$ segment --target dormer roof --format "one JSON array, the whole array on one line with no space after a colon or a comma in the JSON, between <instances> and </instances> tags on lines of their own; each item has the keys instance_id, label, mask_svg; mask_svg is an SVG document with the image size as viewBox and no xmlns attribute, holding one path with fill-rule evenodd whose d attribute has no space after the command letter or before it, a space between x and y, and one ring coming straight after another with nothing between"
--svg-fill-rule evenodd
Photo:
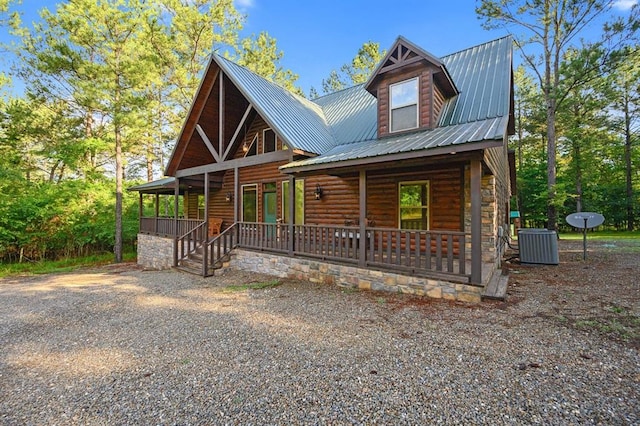
<instances>
[{"instance_id":1,"label":"dormer roof","mask_svg":"<svg viewBox=\"0 0 640 426\"><path fill-rule=\"evenodd\" d=\"M438 58L401 36L399 36L384 58L382 59L365 84L364 88L376 97L376 84L382 75L405 68L410 65L422 63L431 65L440 71L434 73L434 79L445 94L449 97L454 96L459 93L457 88L444 63Z\"/></svg>"}]
</instances>

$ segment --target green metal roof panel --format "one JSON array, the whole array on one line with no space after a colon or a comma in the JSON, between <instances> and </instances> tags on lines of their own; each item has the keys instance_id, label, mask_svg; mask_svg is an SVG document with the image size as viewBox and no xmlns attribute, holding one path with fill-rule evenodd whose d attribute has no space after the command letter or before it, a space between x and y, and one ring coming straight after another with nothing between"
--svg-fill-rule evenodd
<instances>
[{"instance_id":1,"label":"green metal roof panel","mask_svg":"<svg viewBox=\"0 0 640 426\"><path fill-rule=\"evenodd\" d=\"M367 158L446 147L452 152L456 152L459 146L472 143L487 141L499 141L501 144L506 136L508 117L498 117L496 118L455 125L379 139L339 145L320 156L293 162L281 167L282 170L293 169L299 167L312 166L331 163L335 167L340 167L339 162L344 161Z\"/></svg>"},{"instance_id":2,"label":"green metal roof panel","mask_svg":"<svg viewBox=\"0 0 640 426\"><path fill-rule=\"evenodd\" d=\"M150 191L155 192L163 190L169 190L173 191L175 187L175 177L167 177L161 179L137 185L127 188L128 191L136 191L143 192Z\"/></svg>"},{"instance_id":3,"label":"green metal roof panel","mask_svg":"<svg viewBox=\"0 0 640 426\"><path fill-rule=\"evenodd\" d=\"M212 54L215 61L255 108L262 117L290 147L312 153L319 154L325 152L334 146L335 142L330 128L325 119L322 109L314 103L294 94L254 73L216 54Z\"/></svg>"},{"instance_id":4,"label":"green metal roof panel","mask_svg":"<svg viewBox=\"0 0 640 426\"><path fill-rule=\"evenodd\" d=\"M360 84L316 99L312 101L321 107L327 120L333 131L333 134L337 144L375 139L377 136L377 101L375 97L365 90L364 85Z\"/></svg>"},{"instance_id":5,"label":"green metal roof panel","mask_svg":"<svg viewBox=\"0 0 640 426\"><path fill-rule=\"evenodd\" d=\"M506 37L486 43L443 57L443 61L460 91L459 95L451 99L444 105L440 120L439 126L446 126L505 116L509 114L511 90L512 42L512 37Z\"/></svg>"}]
</instances>

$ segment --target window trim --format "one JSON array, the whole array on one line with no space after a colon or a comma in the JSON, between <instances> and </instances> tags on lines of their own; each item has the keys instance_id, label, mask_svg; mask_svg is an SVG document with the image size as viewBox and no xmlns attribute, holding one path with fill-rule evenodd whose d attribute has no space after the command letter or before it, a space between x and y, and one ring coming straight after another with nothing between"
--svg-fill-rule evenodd
<instances>
[{"instance_id":1,"label":"window trim","mask_svg":"<svg viewBox=\"0 0 640 426\"><path fill-rule=\"evenodd\" d=\"M241 208L241 221L245 223L244 213L245 209L244 208L244 194L245 188L250 187L251 187L255 188L256 198L255 204L256 218L256 223L258 220L258 186L257 182L252 184L245 184L241 185L241 201L242 199Z\"/></svg>"},{"instance_id":2,"label":"window trim","mask_svg":"<svg viewBox=\"0 0 640 426\"><path fill-rule=\"evenodd\" d=\"M389 133L396 133L416 129L420 127L420 82L419 75L415 77L411 78L394 83L389 85L388 94L389 99L388 100L389 109L388 114L388 123ZM392 114L394 110L409 106L416 105L416 126L412 127L405 128L397 130L393 130ZM416 81L416 100L414 103L410 103L402 104L394 106L392 103L392 87L407 83L414 80Z\"/></svg>"},{"instance_id":3,"label":"window trim","mask_svg":"<svg viewBox=\"0 0 640 426\"><path fill-rule=\"evenodd\" d=\"M401 187L411 185L426 185L427 189L426 200L426 208L425 205L420 206L421 210L426 210L426 231L430 230L431 208L431 189L430 180L426 179L424 180L406 181L402 181L398 182L397 208L398 218L398 229L402 229L402 217L401 212L403 208L401 205ZM419 208L417 207L403 207L406 208Z\"/></svg>"},{"instance_id":4,"label":"window trim","mask_svg":"<svg viewBox=\"0 0 640 426\"><path fill-rule=\"evenodd\" d=\"M267 131L272 131L274 134L274 150L268 152L274 152L278 151L278 137L276 133L272 128L269 127L262 130L262 154L268 153L265 150L265 146L266 140L265 135Z\"/></svg>"}]
</instances>

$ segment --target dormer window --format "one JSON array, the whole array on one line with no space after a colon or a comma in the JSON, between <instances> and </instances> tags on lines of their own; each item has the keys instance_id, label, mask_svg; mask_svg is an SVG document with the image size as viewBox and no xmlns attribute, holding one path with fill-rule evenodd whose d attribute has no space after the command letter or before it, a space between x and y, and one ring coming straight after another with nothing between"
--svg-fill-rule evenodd
<instances>
[{"instance_id":1,"label":"dormer window","mask_svg":"<svg viewBox=\"0 0 640 426\"><path fill-rule=\"evenodd\" d=\"M417 128L418 126L418 77L390 85L390 131L395 132Z\"/></svg>"}]
</instances>

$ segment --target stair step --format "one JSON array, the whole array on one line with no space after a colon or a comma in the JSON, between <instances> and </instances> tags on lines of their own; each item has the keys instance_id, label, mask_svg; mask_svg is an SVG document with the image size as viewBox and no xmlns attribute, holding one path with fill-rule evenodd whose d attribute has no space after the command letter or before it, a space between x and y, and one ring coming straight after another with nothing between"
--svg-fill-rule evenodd
<instances>
[{"instance_id":1,"label":"stair step","mask_svg":"<svg viewBox=\"0 0 640 426\"><path fill-rule=\"evenodd\" d=\"M482 295L481 294L482 299L499 300L505 301L506 297L506 293L508 285L509 275L503 275L497 271L496 271L487 284Z\"/></svg>"},{"instance_id":2,"label":"stair step","mask_svg":"<svg viewBox=\"0 0 640 426\"><path fill-rule=\"evenodd\" d=\"M197 269L185 266L186 265L180 265L175 268L176 269L180 271L195 275L202 276L202 270L201 268Z\"/></svg>"}]
</instances>

